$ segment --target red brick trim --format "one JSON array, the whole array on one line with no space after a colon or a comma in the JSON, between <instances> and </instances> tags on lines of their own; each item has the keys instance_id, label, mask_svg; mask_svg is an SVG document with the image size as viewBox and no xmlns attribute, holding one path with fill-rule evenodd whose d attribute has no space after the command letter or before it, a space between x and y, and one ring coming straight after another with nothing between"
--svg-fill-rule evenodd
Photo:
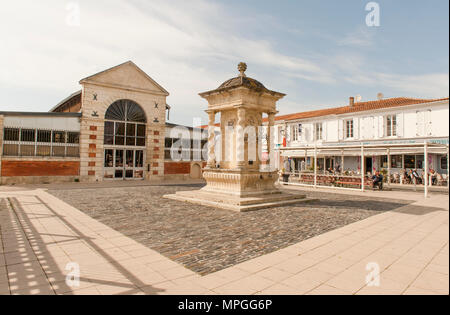
<instances>
[{"instance_id":1,"label":"red brick trim","mask_svg":"<svg viewBox=\"0 0 450 315\"><path fill-rule=\"evenodd\" d=\"M90 140L96 140L97 139L97 135L90 135Z\"/></svg>"},{"instance_id":2,"label":"red brick trim","mask_svg":"<svg viewBox=\"0 0 450 315\"><path fill-rule=\"evenodd\" d=\"M96 166L96 162L89 162L88 165L90 167L95 167Z\"/></svg>"},{"instance_id":3,"label":"red brick trim","mask_svg":"<svg viewBox=\"0 0 450 315\"><path fill-rule=\"evenodd\" d=\"M96 153L89 153L89 158L96 158L97 154L96 156Z\"/></svg>"},{"instance_id":4,"label":"red brick trim","mask_svg":"<svg viewBox=\"0 0 450 315\"><path fill-rule=\"evenodd\" d=\"M97 126L90 126L90 130L93 131L97 131L98 130Z\"/></svg>"},{"instance_id":5,"label":"red brick trim","mask_svg":"<svg viewBox=\"0 0 450 315\"><path fill-rule=\"evenodd\" d=\"M164 165L164 171L166 175L189 174L190 174L191 170L191 163L189 162L166 162Z\"/></svg>"},{"instance_id":6,"label":"red brick trim","mask_svg":"<svg viewBox=\"0 0 450 315\"><path fill-rule=\"evenodd\" d=\"M95 176L96 174L96 172L94 171L88 171L88 176Z\"/></svg>"},{"instance_id":7,"label":"red brick trim","mask_svg":"<svg viewBox=\"0 0 450 315\"><path fill-rule=\"evenodd\" d=\"M1 175L5 177L9 177L22 176L26 177L31 176L79 176L80 162L76 161L67 161L62 162L52 161L3 161L1 169Z\"/></svg>"}]
</instances>

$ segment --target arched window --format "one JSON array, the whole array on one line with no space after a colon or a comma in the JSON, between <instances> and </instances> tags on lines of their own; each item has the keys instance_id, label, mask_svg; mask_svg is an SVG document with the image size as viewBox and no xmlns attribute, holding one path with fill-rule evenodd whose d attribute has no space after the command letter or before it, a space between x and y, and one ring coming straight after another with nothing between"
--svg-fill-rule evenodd
<instances>
[{"instance_id":1,"label":"arched window","mask_svg":"<svg viewBox=\"0 0 450 315\"><path fill-rule=\"evenodd\" d=\"M118 100L111 105L108 109L106 113L105 118L107 120L124 121L133 122L146 123L147 121L146 116L142 108L136 103L130 100Z\"/></svg>"},{"instance_id":2,"label":"arched window","mask_svg":"<svg viewBox=\"0 0 450 315\"><path fill-rule=\"evenodd\" d=\"M130 100L118 100L109 107L105 115L104 143L105 145L145 147L146 127L146 123L147 121L145 113L141 107L136 103Z\"/></svg>"}]
</instances>

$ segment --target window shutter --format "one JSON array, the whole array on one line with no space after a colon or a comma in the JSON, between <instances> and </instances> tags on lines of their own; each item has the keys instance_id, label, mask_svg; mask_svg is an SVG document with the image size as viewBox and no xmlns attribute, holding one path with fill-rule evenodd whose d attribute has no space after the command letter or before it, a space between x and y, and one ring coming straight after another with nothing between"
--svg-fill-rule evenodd
<instances>
[{"instance_id":1,"label":"window shutter","mask_svg":"<svg viewBox=\"0 0 450 315\"><path fill-rule=\"evenodd\" d=\"M327 139L327 122L323 122L322 127L323 127L322 136L323 141L326 141Z\"/></svg>"},{"instance_id":2,"label":"window shutter","mask_svg":"<svg viewBox=\"0 0 450 315\"><path fill-rule=\"evenodd\" d=\"M416 135L419 136L423 136L424 134L425 119L424 115L425 116L423 111L417 111L416 114Z\"/></svg>"},{"instance_id":3,"label":"window shutter","mask_svg":"<svg viewBox=\"0 0 450 315\"><path fill-rule=\"evenodd\" d=\"M378 120L379 126L378 124L379 136L381 138L385 137L385 117L381 116L379 116Z\"/></svg>"},{"instance_id":4,"label":"window shutter","mask_svg":"<svg viewBox=\"0 0 450 315\"><path fill-rule=\"evenodd\" d=\"M344 136L344 122L343 120L339 120L338 123L338 136L339 140L343 140Z\"/></svg>"},{"instance_id":5,"label":"window shutter","mask_svg":"<svg viewBox=\"0 0 450 315\"><path fill-rule=\"evenodd\" d=\"M289 143L291 140L291 126L287 126L286 129L286 141Z\"/></svg>"},{"instance_id":6,"label":"window shutter","mask_svg":"<svg viewBox=\"0 0 450 315\"><path fill-rule=\"evenodd\" d=\"M404 135L404 115L402 114L398 114L397 117L397 136L399 137L403 137Z\"/></svg>"},{"instance_id":7,"label":"window shutter","mask_svg":"<svg viewBox=\"0 0 450 315\"><path fill-rule=\"evenodd\" d=\"M427 136L431 136L433 135L432 124L432 116L431 118L432 111L430 110L429 109L426 113L426 134Z\"/></svg>"},{"instance_id":8,"label":"window shutter","mask_svg":"<svg viewBox=\"0 0 450 315\"><path fill-rule=\"evenodd\" d=\"M368 121L369 120L365 117L366 118L361 118L360 134L360 138L362 139L366 139L367 137L367 129L366 125Z\"/></svg>"},{"instance_id":9,"label":"window shutter","mask_svg":"<svg viewBox=\"0 0 450 315\"><path fill-rule=\"evenodd\" d=\"M370 116L369 121L367 128L369 129L368 136L371 139L375 138L375 133L376 135L375 129L376 131L375 122L375 118Z\"/></svg>"},{"instance_id":10,"label":"window shutter","mask_svg":"<svg viewBox=\"0 0 450 315\"><path fill-rule=\"evenodd\" d=\"M360 137L360 121L359 123L360 119L358 118L354 118L353 123L354 121L354 137L355 139L359 139Z\"/></svg>"}]
</instances>

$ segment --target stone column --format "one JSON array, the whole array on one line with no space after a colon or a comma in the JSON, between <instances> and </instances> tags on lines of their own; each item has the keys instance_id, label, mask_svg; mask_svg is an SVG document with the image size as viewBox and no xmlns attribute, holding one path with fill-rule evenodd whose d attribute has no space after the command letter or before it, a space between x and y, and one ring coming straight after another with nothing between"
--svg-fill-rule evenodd
<instances>
[{"instance_id":1,"label":"stone column","mask_svg":"<svg viewBox=\"0 0 450 315\"><path fill-rule=\"evenodd\" d=\"M213 110L208 112L209 117L208 132L208 158L207 167L210 168L216 168L215 147L215 118L216 114Z\"/></svg>"},{"instance_id":2,"label":"stone column","mask_svg":"<svg viewBox=\"0 0 450 315\"><path fill-rule=\"evenodd\" d=\"M245 157L245 139L244 135L245 125L245 109L243 108L238 108L237 111L237 115L236 138L236 163L238 168L244 168L246 164Z\"/></svg>"},{"instance_id":3,"label":"stone column","mask_svg":"<svg viewBox=\"0 0 450 315\"><path fill-rule=\"evenodd\" d=\"M268 113L268 129L267 136L268 136L267 143L267 147L268 159L267 164L269 165L269 169L271 170L275 167L272 167L272 162L274 162L272 156L270 155L274 154L273 149L274 141L273 136L274 138L274 132L275 118L275 113Z\"/></svg>"}]
</instances>

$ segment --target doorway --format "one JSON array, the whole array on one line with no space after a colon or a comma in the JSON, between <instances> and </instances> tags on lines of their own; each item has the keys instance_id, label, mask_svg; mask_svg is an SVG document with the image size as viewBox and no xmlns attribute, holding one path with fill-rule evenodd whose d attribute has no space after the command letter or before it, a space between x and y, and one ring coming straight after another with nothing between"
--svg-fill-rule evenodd
<instances>
[{"instance_id":1,"label":"doorway","mask_svg":"<svg viewBox=\"0 0 450 315\"><path fill-rule=\"evenodd\" d=\"M140 179L144 179L144 150L128 149L122 149L112 148L110 149L105 149L104 155L105 159L104 167L105 173L105 179L125 180Z\"/></svg>"},{"instance_id":2,"label":"doorway","mask_svg":"<svg viewBox=\"0 0 450 315\"><path fill-rule=\"evenodd\" d=\"M373 169L373 158L371 157L366 157L365 160L365 172L368 173L368 172L372 173Z\"/></svg>"}]
</instances>

